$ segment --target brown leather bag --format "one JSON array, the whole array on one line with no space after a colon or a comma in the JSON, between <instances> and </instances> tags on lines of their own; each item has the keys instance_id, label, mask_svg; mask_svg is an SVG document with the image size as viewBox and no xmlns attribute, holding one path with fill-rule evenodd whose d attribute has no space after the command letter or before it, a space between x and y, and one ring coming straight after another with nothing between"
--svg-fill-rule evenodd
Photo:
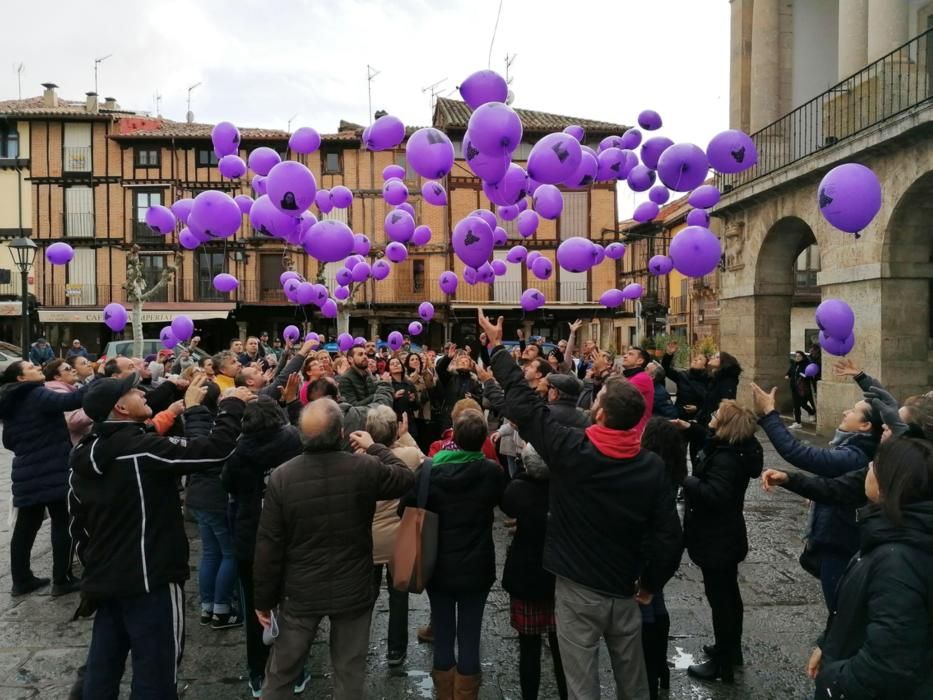
<instances>
[{"instance_id":1,"label":"brown leather bag","mask_svg":"<svg viewBox=\"0 0 933 700\"><path fill-rule=\"evenodd\" d=\"M417 486L417 505L406 507L397 531L392 555L388 566L392 575L393 585L396 590L412 593L421 593L430 579L436 563L438 543L438 515L425 509L428 499L432 461L428 459L422 463Z\"/></svg>"}]
</instances>

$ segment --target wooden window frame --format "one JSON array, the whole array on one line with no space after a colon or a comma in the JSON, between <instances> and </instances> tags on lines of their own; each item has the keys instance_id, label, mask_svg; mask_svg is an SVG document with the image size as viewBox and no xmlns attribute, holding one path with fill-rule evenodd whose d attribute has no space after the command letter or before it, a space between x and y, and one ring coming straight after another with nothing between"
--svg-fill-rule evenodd
<instances>
[{"instance_id":1,"label":"wooden window frame","mask_svg":"<svg viewBox=\"0 0 933 700\"><path fill-rule=\"evenodd\" d=\"M327 150L322 150L322 174L336 175L344 173L343 154L342 149L329 149ZM328 157L334 154L337 158L337 169L328 168Z\"/></svg>"},{"instance_id":2,"label":"wooden window frame","mask_svg":"<svg viewBox=\"0 0 933 700\"><path fill-rule=\"evenodd\" d=\"M161 148L154 146L138 146L134 148L134 167L139 168L157 168L161 167ZM141 156L144 154L155 154L155 162L142 162Z\"/></svg>"}]
</instances>

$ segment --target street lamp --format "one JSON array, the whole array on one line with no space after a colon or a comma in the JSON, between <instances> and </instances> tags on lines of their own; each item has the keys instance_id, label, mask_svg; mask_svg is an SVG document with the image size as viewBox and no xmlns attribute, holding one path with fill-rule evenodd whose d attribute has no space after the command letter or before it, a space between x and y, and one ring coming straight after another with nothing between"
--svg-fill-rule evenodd
<instances>
[{"instance_id":1,"label":"street lamp","mask_svg":"<svg viewBox=\"0 0 933 700\"><path fill-rule=\"evenodd\" d=\"M22 356L24 360L28 360L29 340L28 291L28 275L32 267L37 251L37 244L30 238L18 237L9 242L9 247L12 251L14 261L21 274L22 318Z\"/></svg>"}]
</instances>

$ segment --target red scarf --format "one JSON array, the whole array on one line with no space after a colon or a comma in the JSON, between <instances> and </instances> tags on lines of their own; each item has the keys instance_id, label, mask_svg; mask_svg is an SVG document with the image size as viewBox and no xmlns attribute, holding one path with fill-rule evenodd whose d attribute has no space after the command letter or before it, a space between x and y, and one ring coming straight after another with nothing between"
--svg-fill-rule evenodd
<instances>
[{"instance_id":1,"label":"red scarf","mask_svg":"<svg viewBox=\"0 0 933 700\"><path fill-rule=\"evenodd\" d=\"M608 457L618 459L627 459L635 457L641 449L641 433L638 429L624 430L612 429L599 425L594 424L587 428L585 432L587 436L599 452Z\"/></svg>"}]
</instances>

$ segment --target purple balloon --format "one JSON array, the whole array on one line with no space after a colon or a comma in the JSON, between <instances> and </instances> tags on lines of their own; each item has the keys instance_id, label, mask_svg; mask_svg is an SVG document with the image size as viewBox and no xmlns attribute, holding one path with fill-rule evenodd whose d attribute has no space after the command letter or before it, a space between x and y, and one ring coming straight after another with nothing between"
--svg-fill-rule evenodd
<instances>
[{"instance_id":1,"label":"purple balloon","mask_svg":"<svg viewBox=\"0 0 933 700\"><path fill-rule=\"evenodd\" d=\"M353 268L351 272L353 281L356 282L363 282L371 276L371 267L369 263L365 262L361 262ZM326 298L326 291L325 296Z\"/></svg>"},{"instance_id":2,"label":"purple balloon","mask_svg":"<svg viewBox=\"0 0 933 700\"><path fill-rule=\"evenodd\" d=\"M288 325L283 329L282 336L285 341L290 341L293 343L299 339L300 335L300 331L298 327L294 325Z\"/></svg>"},{"instance_id":3,"label":"purple balloon","mask_svg":"<svg viewBox=\"0 0 933 700\"><path fill-rule=\"evenodd\" d=\"M485 154L473 145L472 137L468 132L464 137L462 149L462 155L467 164L474 173L485 182L495 183L502 179L511 164L510 153Z\"/></svg>"},{"instance_id":4,"label":"purple balloon","mask_svg":"<svg viewBox=\"0 0 933 700\"><path fill-rule=\"evenodd\" d=\"M416 213L414 208L409 202L403 202L395 206L395 210L406 211L414 220L416 217Z\"/></svg>"},{"instance_id":5,"label":"purple balloon","mask_svg":"<svg viewBox=\"0 0 933 700\"><path fill-rule=\"evenodd\" d=\"M433 318L435 314L435 309L432 303L426 300L419 305L418 310L419 317L425 322L430 322Z\"/></svg>"},{"instance_id":6,"label":"purple balloon","mask_svg":"<svg viewBox=\"0 0 933 700\"><path fill-rule=\"evenodd\" d=\"M605 256L613 260L617 260L623 258L625 251L625 245L620 242L612 242L607 245L605 249Z\"/></svg>"},{"instance_id":7,"label":"purple balloon","mask_svg":"<svg viewBox=\"0 0 933 700\"><path fill-rule=\"evenodd\" d=\"M599 143L597 151L600 153L610 148L617 148L621 150L622 141L621 136L613 135L603 138Z\"/></svg>"},{"instance_id":8,"label":"purple balloon","mask_svg":"<svg viewBox=\"0 0 933 700\"><path fill-rule=\"evenodd\" d=\"M518 209L519 213L527 210L529 205L527 198L522 198L515 205ZM532 182L529 177L529 183L531 186ZM530 193L534 192L530 189Z\"/></svg>"},{"instance_id":9,"label":"purple balloon","mask_svg":"<svg viewBox=\"0 0 933 700\"><path fill-rule=\"evenodd\" d=\"M391 205L400 205L405 202L409 194L409 190L402 180L396 179L390 179L384 183L382 191L384 200Z\"/></svg>"},{"instance_id":10,"label":"purple balloon","mask_svg":"<svg viewBox=\"0 0 933 700\"><path fill-rule=\"evenodd\" d=\"M201 242L186 226L179 233L179 242L182 247L189 250L193 250L199 246Z\"/></svg>"},{"instance_id":11,"label":"purple balloon","mask_svg":"<svg viewBox=\"0 0 933 700\"><path fill-rule=\"evenodd\" d=\"M468 123L468 128L473 144L479 151L492 155L511 154L521 142L523 130L521 120L515 111L506 104L499 102L488 102L477 107L472 113Z\"/></svg>"},{"instance_id":12,"label":"purple balloon","mask_svg":"<svg viewBox=\"0 0 933 700\"><path fill-rule=\"evenodd\" d=\"M290 149L301 154L309 154L315 152L321 146L321 138L318 132L314 129L310 127L300 127L290 136L288 144Z\"/></svg>"},{"instance_id":13,"label":"purple balloon","mask_svg":"<svg viewBox=\"0 0 933 700\"><path fill-rule=\"evenodd\" d=\"M593 265L595 266L601 264L605 260L606 256L605 248L601 244L593 243L594 258Z\"/></svg>"},{"instance_id":14,"label":"purple balloon","mask_svg":"<svg viewBox=\"0 0 933 700\"><path fill-rule=\"evenodd\" d=\"M624 150L614 147L610 147L600 151L597 157L598 166L597 175L597 180L602 181L612 181L624 177L621 173L621 171L626 159Z\"/></svg>"},{"instance_id":15,"label":"purple balloon","mask_svg":"<svg viewBox=\"0 0 933 700\"><path fill-rule=\"evenodd\" d=\"M281 157L276 151L268 147L259 147L250 152L248 159L248 167L256 174L262 176L267 176L273 167L281 162Z\"/></svg>"},{"instance_id":16,"label":"purple balloon","mask_svg":"<svg viewBox=\"0 0 933 700\"><path fill-rule=\"evenodd\" d=\"M494 229L498 224L495 214L487 209L475 209L467 216L477 216L485 221L489 225L490 229Z\"/></svg>"},{"instance_id":17,"label":"purple balloon","mask_svg":"<svg viewBox=\"0 0 933 700\"><path fill-rule=\"evenodd\" d=\"M343 222L336 220L323 220L313 225L309 230L309 234L302 245L307 253L321 262L336 262L342 260L352 252L354 245L353 231Z\"/></svg>"},{"instance_id":18,"label":"purple balloon","mask_svg":"<svg viewBox=\"0 0 933 700\"><path fill-rule=\"evenodd\" d=\"M295 279L301 281L301 276L297 272L290 270L286 270L280 274L280 284L284 285L288 279Z\"/></svg>"},{"instance_id":19,"label":"purple balloon","mask_svg":"<svg viewBox=\"0 0 933 700\"><path fill-rule=\"evenodd\" d=\"M492 102L506 102L508 95L508 86L504 78L494 71L490 70L480 70L469 75L458 88L461 97L473 111L484 104Z\"/></svg>"},{"instance_id":20,"label":"purple balloon","mask_svg":"<svg viewBox=\"0 0 933 700\"><path fill-rule=\"evenodd\" d=\"M637 283L631 283L623 287L622 294L625 299L633 300L639 298L645 293L642 285Z\"/></svg>"},{"instance_id":21,"label":"purple balloon","mask_svg":"<svg viewBox=\"0 0 933 700\"><path fill-rule=\"evenodd\" d=\"M693 209L686 215L686 222L688 226L700 226L706 228L708 228L710 224L710 216L707 211L700 209Z\"/></svg>"},{"instance_id":22,"label":"purple balloon","mask_svg":"<svg viewBox=\"0 0 933 700\"><path fill-rule=\"evenodd\" d=\"M550 278L553 272L553 264L547 257L542 256L535 260L531 268L532 273L539 279L546 280Z\"/></svg>"},{"instance_id":23,"label":"purple balloon","mask_svg":"<svg viewBox=\"0 0 933 700\"><path fill-rule=\"evenodd\" d=\"M102 314L104 323L114 332L120 332L125 328L128 318L127 312L124 306L118 303L112 302L104 307Z\"/></svg>"},{"instance_id":24,"label":"purple balloon","mask_svg":"<svg viewBox=\"0 0 933 700\"><path fill-rule=\"evenodd\" d=\"M328 299L328 292L327 287L320 283L316 283L312 285L314 292L314 296L312 299L312 303L320 307Z\"/></svg>"},{"instance_id":25,"label":"purple balloon","mask_svg":"<svg viewBox=\"0 0 933 700\"><path fill-rule=\"evenodd\" d=\"M649 260L648 269L651 274L658 276L668 274L673 268L673 261L669 256L663 255L655 255Z\"/></svg>"},{"instance_id":26,"label":"purple balloon","mask_svg":"<svg viewBox=\"0 0 933 700\"><path fill-rule=\"evenodd\" d=\"M448 295L455 294L458 284L458 279L455 273L451 271L443 271L439 278L439 286L442 292Z\"/></svg>"},{"instance_id":27,"label":"purple balloon","mask_svg":"<svg viewBox=\"0 0 933 700\"><path fill-rule=\"evenodd\" d=\"M521 306L524 311L528 312L532 312L544 305L546 301L543 293L539 290L535 288L529 288L522 293L521 298Z\"/></svg>"},{"instance_id":28,"label":"purple balloon","mask_svg":"<svg viewBox=\"0 0 933 700\"><path fill-rule=\"evenodd\" d=\"M633 219L638 222L645 223L652 221L659 215L659 205L653 201L646 201L637 206L633 214Z\"/></svg>"},{"instance_id":29,"label":"purple balloon","mask_svg":"<svg viewBox=\"0 0 933 700\"><path fill-rule=\"evenodd\" d=\"M386 216L384 222L384 230L389 240L404 243L408 242L411 238L415 228L415 221L407 212L400 210L392 210Z\"/></svg>"},{"instance_id":30,"label":"purple balloon","mask_svg":"<svg viewBox=\"0 0 933 700\"><path fill-rule=\"evenodd\" d=\"M284 212L297 214L307 209L314 202L317 191L317 185L314 176L308 168L302 164L295 161L284 161L274 166L269 172L267 182L267 193L274 206Z\"/></svg>"},{"instance_id":31,"label":"purple balloon","mask_svg":"<svg viewBox=\"0 0 933 700\"><path fill-rule=\"evenodd\" d=\"M408 326L408 332L410 336L417 336L421 334L423 330L423 327L421 323L417 321L411 321Z\"/></svg>"},{"instance_id":32,"label":"purple balloon","mask_svg":"<svg viewBox=\"0 0 933 700\"><path fill-rule=\"evenodd\" d=\"M383 280L391 273L391 265L386 261L381 259L374 262L371 267L371 273L374 280L379 281Z\"/></svg>"},{"instance_id":33,"label":"purple balloon","mask_svg":"<svg viewBox=\"0 0 933 700\"><path fill-rule=\"evenodd\" d=\"M307 333L304 339L305 342L311 342L319 344L320 340L320 336L315 332L311 331L311 332Z\"/></svg>"},{"instance_id":34,"label":"purple balloon","mask_svg":"<svg viewBox=\"0 0 933 700\"><path fill-rule=\"evenodd\" d=\"M236 202L229 196L221 191L209 190L196 195L188 223L189 228L195 227L212 237L225 238L234 235L242 223L242 213Z\"/></svg>"},{"instance_id":35,"label":"purple balloon","mask_svg":"<svg viewBox=\"0 0 933 700\"><path fill-rule=\"evenodd\" d=\"M521 236L528 238L536 233L539 223L539 216L537 212L529 209L520 213L517 218L516 225L517 229Z\"/></svg>"},{"instance_id":36,"label":"purple balloon","mask_svg":"<svg viewBox=\"0 0 933 700\"><path fill-rule=\"evenodd\" d=\"M474 268L469 266L465 266L463 273L463 278L466 283L472 286L476 284L478 280L477 277L477 270Z\"/></svg>"},{"instance_id":37,"label":"purple balloon","mask_svg":"<svg viewBox=\"0 0 933 700\"><path fill-rule=\"evenodd\" d=\"M247 172L247 166L243 159L238 156L233 154L229 154L222 157L218 163L218 170L223 177L230 179L237 179L243 177Z\"/></svg>"},{"instance_id":38,"label":"purple balloon","mask_svg":"<svg viewBox=\"0 0 933 700\"><path fill-rule=\"evenodd\" d=\"M839 356L845 356L853 349L855 342L855 337L852 333L843 340L828 335L821 330L818 336L818 340L822 349L832 355Z\"/></svg>"},{"instance_id":39,"label":"purple balloon","mask_svg":"<svg viewBox=\"0 0 933 700\"><path fill-rule=\"evenodd\" d=\"M431 127L416 130L409 138L406 145L406 154L408 162L414 171L423 177L431 179L444 177L449 172L453 165L455 156L453 145L447 135L438 129Z\"/></svg>"},{"instance_id":40,"label":"purple balloon","mask_svg":"<svg viewBox=\"0 0 933 700\"><path fill-rule=\"evenodd\" d=\"M834 227L848 233L857 234L870 224L880 209L882 200L882 192L880 183L872 170L858 163L847 163L831 169L823 178L818 189L818 202L821 214Z\"/></svg>"},{"instance_id":41,"label":"purple balloon","mask_svg":"<svg viewBox=\"0 0 933 700\"><path fill-rule=\"evenodd\" d=\"M656 174L654 170L649 169L646 165L638 164L631 169L627 177L627 182L630 189L635 192L642 192L647 190L655 183Z\"/></svg>"},{"instance_id":42,"label":"purple balloon","mask_svg":"<svg viewBox=\"0 0 933 700\"><path fill-rule=\"evenodd\" d=\"M728 174L741 172L755 165L758 160L758 154L754 141L746 134L739 130L730 129L722 132L713 137L707 147L706 153L710 165L717 171Z\"/></svg>"},{"instance_id":43,"label":"purple balloon","mask_svg":"<svg viewBox=\"0 0 933 700\"><path fill-rule=\"evenodd\" d=\"M561 214L563 207L563 198L559 189L555 186L551 184L543 184L535 192L533 198L533 210L541 217L550 220L557 219Z\"/></svg>"},{"instance_id":44,"label":"purple balloon","mask_svg":"<svg viewBox=\"0 0 933 700\"><path fill-rule=\"evenodd\" d=\"M508 268L504 261L500 259L493 259L490 264L492 269L495 276L502 276L506 274L508 270Z\"/></svg>"},{"instance_id":45,"label":"purple balloon","mask_svg":"<svg viewBox=\"0 0 933 700\"><path fill-rule=\"evenodd\" d=\"M322 315L326 318L335 318L338 312L338 308L336 302L332 299L328 299L325 303L321 305L320 310Z\"/></svg>"},{"instance_id":46,"label":"purple balloon","mask_svg":"<svg viewBox=\"0 0 933 700\"><path fill-rule=\"evenodd\" d=\"M452 246L457 256L467 265L474 267L478 267L490 257L494 246L492 230L484 220L477 216L468 216L460 221L455 225L452 237Z\"/></svg>"},{"instance_id":47,"label":"purple balloon","mask_svg":"<svg viewBox=\"0 0 933 700\"><path fill-rule=\"evenodd\" d=\"M352 191L344 185L338 185L330 189L330 195L333 206L340 209L344 209L351 206L353 198Z\"/></svg>"},{"instance_id":48,"label":"purple balloon","mask_svg":"<svg viewBox=\"0 0 933 700\"><path fill-rule=\"evenodd\" d=\"M186 315L179 315L174 318L171 323L171 330L172 332L178 340L184 342L191 338L194 331L194 324L191 318Z\"/></svg>"},{"instance_id":49,"label":"purple balloon","mask_svg":"<svg viewBox=\"0 0 933 700\"><path fill-rule=\"evenodd\" d=\"M592 242L586 238L576 236L565 239L559 246L556 255L557 262L560 267L571 272L584 272L592 267L594 260L594 251Z\"/></svg>"},{"instance_id":50,"label":"purple balloon","mask_svg":"<svg viewBox=\"0 0 933 700\"><path fill-rule=\"evenodd\" d=\"M300 283L295 293L296 302L302 305L308 305L312 303L313 299L315 299L315 291L312 283L304 281Z\"/></svg>"},{"instance_id":51,"label":"purple balloon","mask_svg":"<svg viewBox=\"0 0 933 700\"><path fill-rule=\"evenodd\" d=\"M391 179L397 179L404 180L407 174L405 167L397 164L392 164L385 167L382 172L383 181L387 181Z\"/></svg>"},{"instance_id":52,"label":"purple balloon","mask_svg":"<svg viewBox=\"0 0 933 700\"><path fill-rule=\"evenodd\" d=\"M804 375L809 378L816 378L820 373L820 367L817 363L812 363L807 365L804 371ZM853 338L853 345L854 343L854 336Z\"/></svg>"},{"instance_id":53,"label":"purple balloon","mask_svg":"<svg viewBox=\"0 0 933 700\"><path fill-rule=\"evenodd\" d=\"M404 338L399 331L393 331L389 333L387 339L387 343L391 350L396 351L402 347L404 343ZM365 338L364 341L365 344Z\"/></svg>"},{"instance_id":54,"label":"purple balloon","mask_svg":"<svg viewBox=\"0 0 933 700\"><path fill-rule=\"evenodd\" d=\"M633 150L641 144L642 138L642 134L640 130L636 128L630 128L622 135L619 147L623 149Z\"/></svg>"},{"instance_id":55,"label":"purple balloon","mask_svg":"<svg viewBox=\"0 0 933 700\"><path fill-rule=\"evenodd\" d=\"M358 255L352 255L344 261L344 265L347 269L352 270L355 266L363 261L362 256Z\"/></svg>"},{"instance_id":56,"label":"purple balloon","mask_svg":"<svg viewBox=\"0 0 933 700\"><path fill-rule=\"evenodd\" d=\"M649 192L649 199L653 202L659 205L663 205L669 200L670 194L666 187L662 185L654 185Z\"/></svg>"},{"instance_id":57,"label":"purple balloon","mask_svg":"<svg viewBox=\"0 0 933 700\"><path fill-rule=\"evenodd\" d=\"M448 199L446 191L442 185L438 182L429 180L422 185L421 190L422 195L425 201L435 206L446 206Z\"/></svg>"},{"instance_id":58,"label":"purple balloon","mask_svg":"<svg viewBox=\"0 0 933 700\"><path fill-rule=\"evenodd\" d=\"M584 148L582 151L580 164L574 172L563 184L571 189L581 189L586 187L593 183L597 177L599 165L596 155L589 150Z\"/></svg>"},{"instance_id":59,"label":"purple balloon","mask_svg":"<svg viewBox=\"0 0 933 700\"><path fill-rule=\"evenodd\" d=\"M703 150L691 143L678 143L667 148L660 156L657 170L659 178L668 188L678 192L685 192L699 187L707 177L709 168L709 163Z\"/></svg>"},{"instance_id":60,"label":"purple balloon","mask_svg":"<svg viewBox=\"0 0 933 700\"><path fill-rule=\"evenodd\" d=\"M212 281L213 287L218 291L225 293L231 292L239 286L238 280L232 275L225 273L221 273L216 275L215 275Z\"/></svg>"},{"instance_id":61,"label":"purple balloon","mask_svg":"<svg viewBox=\"0 0 933 700\"><path fill-rule=\"evenodd\" d=\"M57 242L50 245L46 250L46 259L54 265L62 265L66 264L72 260L74 256L74 251L69 244L61 242Z\"/></svg>"},{"instance_id":62,"label":"purple balloon","mask_svg":"<svg viewBox=\"0 0 933 700\"><path fill-rule=\"evenodd\" d=\"M305 221L294 214L285 213L276 208L272 203L268 195L263 195L253 202L250 212L250 223L253 229L264 235L282 238L287 238L299 229L299 225L304 225Z\"/></svg>"},{"instance_id":63,"label":"purple balloon","mask_svg":"<svg viewBox=\"0 0 933 700\"><path fill-rule=\"evenodd\" d=\"M511 263L519 263L523 262L528 254L526 247L521 245L515 245L507 252L506 260Z\"/></svg>"},{"instance_id":64,"label":"purple balloon","mask_svg":"<svg viewBox=\"0 0 933 700\"><path fill-rule=\"evenodd\" d=\"M535 261L541 257L541 253L536 250L528 252L528 253L525 257L525 264L527 268L531 268Z\"/></svg>"},{"instance_id":65,"label":"purple balloon","mask_svg":"<svg viewBox=\"0 0 933 700\"><path fill-rule=\"evenodd\" d=\"M701 277L715 270L719 264L722 252L720 241L712 232L705 228L697 226L689 226L675 235L670 243L669 254L674 264L674 268L688 277Z\"/></svg>"},{"instance_id":66,"label":"purple balloon","mask_svg":"<svg viewBox=\"0 0 933 700\"><path fill-rule=\"evenodd\" d=\"M344 267L337 270L335 274L335 281L342 286L347 286L351 284L353 280L352 272L351 268Z\"/></svg>"},{"instance_id":67,"label":"purple balloon","mask_svg":"<svg viewBox=\"0 0 933 700\"><path fill-rule=\"evenodd\" d=\"M608 308L615 308L621 305L625 300L622 290L611 288L602 293L599 300L600 304Z\"/></svg>"},{"instance_id":68,"label":"purple balloon","mask_svg":"<svg viewBox=\"0 0 933 700\"><path fill-rule=\"evenodd\" d=\"M489 261L487 261L476 270L477 280L483 283L489 284L493 282L495 278L495 273Z\"/></svg>"},{"instance_id":69,"label":"purple balloon","mask_svg":"<svg viewBox=\"0 0 933 700\"><path fill-rule=\"evenodd\" d=\"M334 297L339 300L346 300L349 296L349 289L345 286L338 286L334 291Z\"/></svg>"},{"instance_id":70,"label":"purple balloon","mask_svg":"<svg viewBox=\"0 0 933 700\"><path fill-rule=\"evenodd\" d=\"M854 327L855 317L853 310L845 301L838 299L826 299L816 308L815 319L820 330L837 339L844 339L851 335Z\"/></svg>"},{"instance_id":71,"label":"purple balloon","mask_svg":"<svg viewBox=\"0 0 933 700\"><path fill-rule=\"evenodd\" d=\"M508 234L505 229L500 226L496 226L493 230L493 239L494 247L502 247L508 244Z\"/></svg>"},{"instance_id":72,"label":"purple balloon","mask_svg":"<svg viewBox=\"0 0 933 700\"><path fill-rule=\"evenodd\" d=\"M146 210L145 220L146 224L153 232L164 235L170 234L175 230L176 222L176 218L171 209L161 205L152 205Z\"/></svg>"},{"instance_id":73,"label":"purple balloon","mask_svg":"<svg viewBox=\"0 0 933 700\"><path fill-rule=\"evenodd\" d=\"M638 116L638 123L641 128L650 131L659 129L662 125L662 120L660 115L655 110L643 110Z\"/></svg>"},{"instance_id":74,"label":"purple balloon","mask_svg":"<svg viewBox=\"0 0 933 700\"><path fill-rule=\"evenodd\" d=\"M581 143L585 140L586 134L585 130L582 126L578 125L571 125L563 128L563 133L568 134L574 137L577 141Z\"/></svg>"},{"instance_id":75,"label":"purple balloon","mask_svg":"<svg viewBox=\"0 0 933 700\"><path fill-rule=\"evenodd\" d=\"M496 210L499 218L505 221L512 221L516 219L519 213L519 209L517 205L499 205Z\"/></svg>"},{"instance_id":76,"label":"purple balloon","mask_svg":"<svg viewBox=\"0 0 933 700\"><path fill-rule=\"evenodd\" d=\"M179 339L173 334L171 326L164 326L160 332L160 340L163 346L168 349L174 349L179 343Z\"/></svg>"},{"instance_id":77,"label":"purple balloon","mask_svg":"<svg viewBox=\"0 0 933 700\"><path fill-rule=\"evenodd\" d=\"M371 247L371 243L368 237L364 234L360 233L356 233L354 236L354 243L353 252L358 255L365 256L370 252Z\"/></svg>"},{"instance_id":78,"label":"purple balloon","mask_svg":"<svg viewBox=\"0 0 933 700\"><path fill-rule=\"evenodd\" d=\"M395 148L405 139L405 128L400 119L391 115L384 115L375 121L369 128L364 141L367 149L373 151L380 151Z\"/></svg>"},{"instance_id":79,"label":"purple balloon","mask_svg":"<svg viewBox=\"0 0 933 700\"><path fill-rule=\"evenodd\" d=\"M641 162L649 168L656 171L660 157L666 149L675 144L671 139L661 136L657 136L646 140L641 147Z\"/></svg>"},{"instance_id":80,"label":"purple balloon","mask_svg":"<svg viewBox=\"0 0 933 700\"><path fill-rule=\"evenodd\" d=\"M386 257L393 263L402 263L408 256L407 250L402 243L393 241L386 246L385 253Z\"/></svg>"},{"instance_id":81,"label":"purple balloon","mask_svg":"<svg viewBox=\"0 0 933 700\"><path fill-rule=\"evenodd\" d=\"M266 177L261 175L255 175L251 181L251 186L253 190L257 195L261 196L267 194L266 183Z\"/></svg>"},{"instance_id":82,"label":"purple balloon","mask_svg":"<svg viewBox=\"0 0 933 700\"><path fill-rule=\"evenodd\" d=\"M182 221L182 224L186 224L194 203L193 199L181 199L174 202L171 206L172 211L178 221Z\"/></svg>"},{"instance_id":83,"label":"purple balloon","mask_svg":"<svg viewBox=\"0 0 933 700\"><path fill-rule=\"evenodd\" d=\"M249 215L252 206L254 202L252 198L247 195L240 194L235 196L234 200L244 215Z\"/></svg>"},{"instance_id":84,"label":"purple balloon","mask_svg":"<svg viewBox=\"0 0 933 700\"><path fill-rule=\"evenodd\" d=\"M707 209L716 205L720 199L720 191L715 185L702 185L691 192L688 198L688 203L693 206L702 209Z\"/></svg>"},{"instance_id":85,"label":"purple balloon","mask_svg":"<svg viewBox=\"0 0 933 700\"><path fill-rule=\"evenodd\" d=\"M564 182L576 172L582 158L583 151L579 142L569 134L559 133L551 133L539 140L531 149L527 163L527 169L529 176L538 182L552 185Z\"/></svg>"},{"instance_id":86,"label":"purple balloon","mask_svg":"<svg viewBox=\"0 0 933 700\"><path fill-rule=\"evenodd\" d=\"M494 184L483 182L483 191L492 202L501 206L513 205L526 196L529 189L529 181L527 172L520 166L512 163L501 180Z\"/></svg>"},{"instance_id":87,"label":"purple balloon","mask_svg":"<svg viewBox=\"0 0 933 700\"><path fill-rule=\"evenodd\" d=\"M415 227L411 237L411 244L418 246L423 246L428 244L431 240L432 233L430 227L423 224Z\"/></svg>"},{"instance_id":88,"label":"purple balloon","mask_svg":"<svg viewBox=\"0 0 933 700\"><path fill-rule=\"evenodd\" d=\"M238 130L231 122L223 121L217 124L212 128L211 135L212 145L217 156L221 158L230 154L234 154L238 151L240 140L240 135Z\"/></svg>"},{"instance_id":89,"label":"purple balloon","mask_svg":"<svg viewBox=\"0 0 933 700\"><path fill-rule=\"evenodd\" d=\"M352 348L354 344L354 340L352 336L348 333L345 332L338 335L337 342L338 347L341 352L347 352Z\"/></svg>"}]
</instances>

